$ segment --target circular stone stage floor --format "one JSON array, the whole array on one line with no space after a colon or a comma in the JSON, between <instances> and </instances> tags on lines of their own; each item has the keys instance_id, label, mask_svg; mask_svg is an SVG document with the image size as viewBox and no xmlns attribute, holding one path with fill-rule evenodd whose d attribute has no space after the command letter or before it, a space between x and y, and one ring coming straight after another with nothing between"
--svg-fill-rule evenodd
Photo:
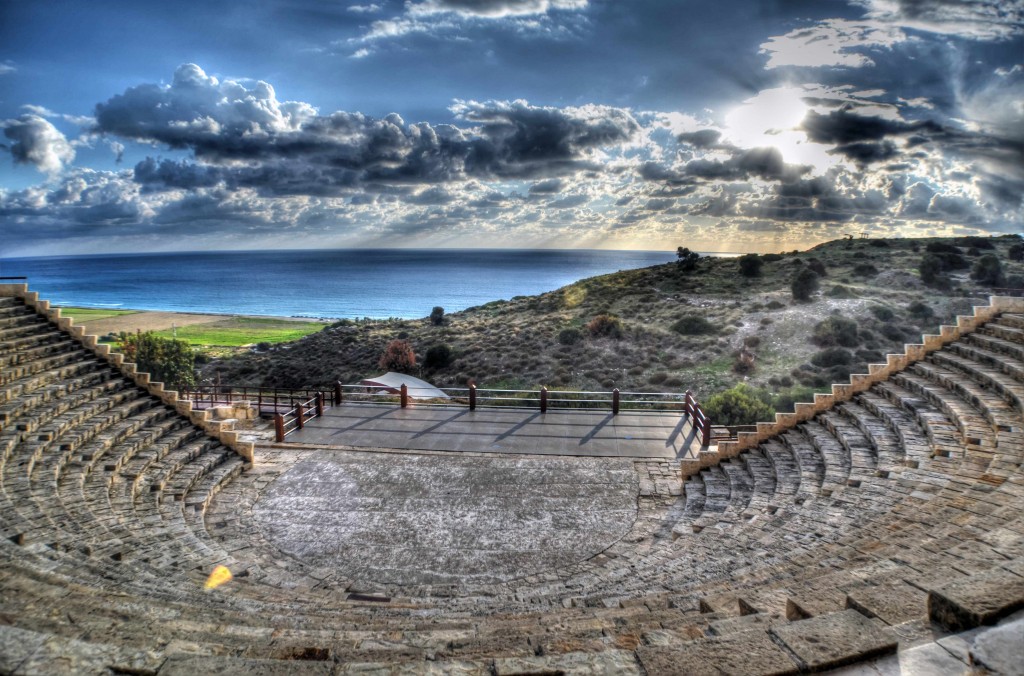
<instances>
[{"instance_id":1,"label":"circular stone stage floor","mask_svg":"<svg viewBox=\"0 0 1024 676\"><path fill-rule=\"evenodd\" d=\"M310 568L332 570L334 577L357 581L366 587L453 584L493 584L557 569L596 556L627 534L637 518L638 477L631 459L622 458L520 457L499 455L372 453L336 450L308 451L266 451L256 466L258 492L250 492L251 505L239 517L244 528L258 531L264 541Z\"/></svg>"}]
</instances>

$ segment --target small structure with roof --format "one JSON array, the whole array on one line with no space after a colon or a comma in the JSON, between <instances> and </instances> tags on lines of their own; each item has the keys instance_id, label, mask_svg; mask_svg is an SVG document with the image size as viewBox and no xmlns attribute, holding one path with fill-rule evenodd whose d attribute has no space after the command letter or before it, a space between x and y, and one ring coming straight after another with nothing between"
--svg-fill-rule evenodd
<instances>
[{"instance_id":1,"label":"small structure with roof","mask_svg":"<svg viewBox=\"0 0 1024 676\"><path fill-rule=\"evenodd\" d=\"M450 399L450 396L440 389L421 379L405 374L393 372L388 372L383 375L362 380L358 384L369 387L380 387L391 393L399 394L402 384L406 385L409 397L420 399Z\"/></svg>"}]
</instances>

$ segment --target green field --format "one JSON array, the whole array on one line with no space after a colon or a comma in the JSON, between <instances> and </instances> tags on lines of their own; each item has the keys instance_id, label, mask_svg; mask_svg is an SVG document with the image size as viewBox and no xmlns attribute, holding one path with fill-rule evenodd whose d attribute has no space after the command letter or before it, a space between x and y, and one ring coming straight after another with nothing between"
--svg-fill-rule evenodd
<instances>
[{"instance_id":1,"label":"green field","mask_svg":"<svg viewBox=\"0 0 1024 676\"><path fill-rule=\"evenodd\" d=\"M264 342L272 344L296 340L321 330L325 324L317 322L304 322L267 318L231 317L220 321L179 327L174 331L169 329L155 332L159 336L168 338L175 337L196 346L223 347L239 347Z\"/></svg>"},{"instance_id":2,"label":"green field","mask_svg":"<svg viewBox=\"0 0 1024 676\"><path fill-rule=\"evenodd\" d=\"M125 315L136 314L137 310L120 310L72 307L62 307L62 317L71 317L78 323L94 320L100 320Z\"/></svg>"}]
</instances>

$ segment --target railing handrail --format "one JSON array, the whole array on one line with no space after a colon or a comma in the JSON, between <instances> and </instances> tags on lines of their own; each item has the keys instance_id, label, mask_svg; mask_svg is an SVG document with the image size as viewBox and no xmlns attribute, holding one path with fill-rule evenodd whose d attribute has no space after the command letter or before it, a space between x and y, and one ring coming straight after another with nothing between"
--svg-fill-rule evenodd
<instances>
[{"instance_id":1,"label":"railing handrail","mask_svg":"<svg viewBox=\"0 0 1024 676\"><path fill-rule=\"evenodd\" d=\"M470 384L466 387L436 388L448 397L421 397L420 406L439 406L453 404L468 405L471 411L481 406L492 408L535 408L538 404L542 413L552 407L567 410L574 408L596 410L588 404L611 406L613 416L623 409L652 412L681 412L693 420L693 427L703 446L709 445L712 439L711 420L691 392L655 392L571 390L490 388L482 389ZM322 414L326 401L335 406L340 405L347 391L349 397L398 399L402 409L408 406L410 393L422 388L409 388L405 383L398 388L385 385L344 384L337 382L329 387L281 388L256 386L202 385L182 389L183 398L213 405L222 401L232 403L235 396L247 397L253 394L258 398L258 409L261 414L266 406L273 408L278 441L282 441L287 434L302 427L305 421ZM504 404L499 402L514 402L522 406ZM286 406L283 415L279 410L282 405ZM451 397L452 392L463 396ZM673 408L656 408L660 405Z\"/></svg>"}]
</instances>

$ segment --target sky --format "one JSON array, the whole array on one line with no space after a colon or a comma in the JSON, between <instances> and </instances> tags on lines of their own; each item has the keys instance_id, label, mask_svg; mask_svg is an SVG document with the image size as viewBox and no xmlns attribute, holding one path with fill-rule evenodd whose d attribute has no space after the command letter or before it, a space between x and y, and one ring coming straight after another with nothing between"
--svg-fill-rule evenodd
<instances>
[{"instance_id":1,"label":"sky","mask_svg":"<svg viewBox=\"0 0 1024 676\"><path fill-rule=\"evenodd\" d=\"M0 2L0 256L160 251L370 247L690 249L733 252L790 250L845 236L902 237L1011 233L1024 231L1024 0L448 0L72 1Z\"/></svg>"}]
</instances>

